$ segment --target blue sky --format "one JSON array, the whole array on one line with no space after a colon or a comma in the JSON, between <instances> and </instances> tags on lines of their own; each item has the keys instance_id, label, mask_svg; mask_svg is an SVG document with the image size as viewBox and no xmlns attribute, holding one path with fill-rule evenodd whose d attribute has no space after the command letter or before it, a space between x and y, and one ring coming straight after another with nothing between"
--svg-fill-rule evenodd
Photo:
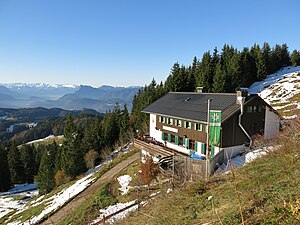
<instances>
[{"instance_id":1,"label":"blue sky","mask_svg":"<svg viewBox=\"0 0 300 225\"><path fill-rule=\"evenodd\" d=\"M246 46L250 47L255 43L262 44L266 41L272 45L287 43L290 50L296 49L300 50L300 38L299 19L300 1L296 0L277 1L261 0L213 0L207 1L193 0L144 0L47 0L0 0L0 83L23 82L35 83L40 82L55 84L63 84L114 85L119 86L142 85L148 84L153 78L158 81L164 81L168 75L172 66L176 62L186 65L190 64L194 56L200 58L205 51L212 50L217 46L219 50L226 42L240 49Z\"/></svg>"}]
</instances>

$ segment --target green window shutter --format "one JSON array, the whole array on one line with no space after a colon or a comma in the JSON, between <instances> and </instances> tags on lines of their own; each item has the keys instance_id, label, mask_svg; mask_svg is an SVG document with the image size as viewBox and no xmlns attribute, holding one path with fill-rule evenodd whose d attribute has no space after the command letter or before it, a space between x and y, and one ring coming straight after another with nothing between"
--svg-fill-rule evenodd
<instances>
[{"instance_id":1,"label":"green window shutter","mask_svg":"<svg viewBox=\"0 0 300 225\"><path fill-rule=\"evenodd\" d=\"M185 146L186 146L185 139L185 137L182 137L182 145Z\"/></svg>"},{"instance_id":2,"label":"green window shutter","mask_svg":"<svg viewBox=\"0 0 300 225\"><path fill-rule=\"evenodd\" d=\"M214 146L211 146L211 150L210 155L213 156L214 156Z\"/></svg>"},{"instance_id":3,"label":"green window shutter","mask_svg":"<svg viewBox=\"0 0 300 225\"><path fill-rule=\"evenodd\" d=\"M201 143L201 153L204 154L205 154L205 144L203 143Z\"/></svg>"},{"instance_id":4,"label":"green window shutter","mask_svg":"<svg viewBox=\"0 0 300 225\"><path fill-rule=\"evenodd\" d=\"M168 134L168 140L166 141L171 142L171 134Z\"/></svg>"},{"instance_id":5,"label":"green window shutter","mask_svg":"<svg viewBox=\"0 0 300 225\"><path fill-rule=\"evenodd\" d=\"M175 136L175 144L178 145L178 136Z\"/></svg>"},{"instance_id":6,"label":"green window shutter","mask_svg":"<svg viewBox=\"0 0 300 225\"><path fill-rule=\"evenodd\" d=\"M186 138L186 147L189 148L189 140L190 139Z\"/></svg>"},{"instance_id":7,"label":"green window shutter","mask_svg":"<svg viewBox=\"0 0 300 225\"><path fill-rule=\"evenodd\" d=\"M196 153L197 150L197 141L195 141L194 144L194 149Z\"/></svg>"},{"instance_id":8,"label":"green window shutter","mask_svg":"<svg viewBox=\"0 0 300 225\"><path fill-rule=\"evenodd\" d=\"M164 132L160 132L162 133L161 139L164 140Z\"/></svg>"}]
</instances>

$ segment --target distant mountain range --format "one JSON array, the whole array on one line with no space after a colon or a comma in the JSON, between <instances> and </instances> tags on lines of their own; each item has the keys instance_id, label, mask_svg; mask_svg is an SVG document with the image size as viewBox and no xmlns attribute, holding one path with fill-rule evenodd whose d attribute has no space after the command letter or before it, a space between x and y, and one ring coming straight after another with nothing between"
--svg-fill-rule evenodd
<instances>
[{"instance_id":1,"label":"distant mountain range","mask_svg":"<svg viewBox=\"0 0 300 225\"><path fill-rule=\"evenodd\" d=\"M121 105L127 104L128 109L131 110L133 96L136 94L140 87L121 87L105 86L95 87L83 85L78 86L74 85L52 85L36 83L38 84L11 83L13 84L0 84L0 108L25 108L34 107L57 108L69 110L93 109L99 112L105 112L113 108L117 102Z\"/></svg>"}]
</instances>

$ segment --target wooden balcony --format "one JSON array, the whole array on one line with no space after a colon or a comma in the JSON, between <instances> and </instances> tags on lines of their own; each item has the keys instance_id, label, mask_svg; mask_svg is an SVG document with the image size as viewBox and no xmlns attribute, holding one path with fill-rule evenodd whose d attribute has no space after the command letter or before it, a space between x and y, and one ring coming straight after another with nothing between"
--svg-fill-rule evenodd
<instances>
[{"instance_id":1,"label":"wooden balcony","mask_svg":"<svg viewBox=\"0 0 300 225\"><path fill-rule=\"evenodd\" d=\"M183 176L188 180L192 179L195 180L204 179L206 176L206 160L197 160L193 159L188 156L171 149L151 143L147 143L141 140L135 139L134 142L134 146L141 150L143 150L147 152L156 158L160 159L159 163L169 163L168 168L169 172L164 174L169 174L170 170L174 171L176 177ZM163 160L167 158L169 160Z\"/></svg>"}]
</instances>

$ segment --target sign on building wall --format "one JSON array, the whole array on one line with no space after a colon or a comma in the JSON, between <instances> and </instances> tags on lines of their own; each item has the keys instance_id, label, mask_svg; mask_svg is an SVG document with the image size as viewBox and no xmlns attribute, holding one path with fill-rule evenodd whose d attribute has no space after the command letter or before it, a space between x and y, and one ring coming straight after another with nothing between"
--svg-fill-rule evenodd
<instances>
[{"instance_id":1,"label":"sign on building wall","mask_svg":"<svg viewBox=\"0 0 300 225\"><path fill-rule=\"evenodd\" d=\"M218 147L220 146L220 142L221 124L221 111L214 110L210 110L209 115L209 125L210 133L209 144L210 146L214 146Z\"/></svg>"}]
</instances>

